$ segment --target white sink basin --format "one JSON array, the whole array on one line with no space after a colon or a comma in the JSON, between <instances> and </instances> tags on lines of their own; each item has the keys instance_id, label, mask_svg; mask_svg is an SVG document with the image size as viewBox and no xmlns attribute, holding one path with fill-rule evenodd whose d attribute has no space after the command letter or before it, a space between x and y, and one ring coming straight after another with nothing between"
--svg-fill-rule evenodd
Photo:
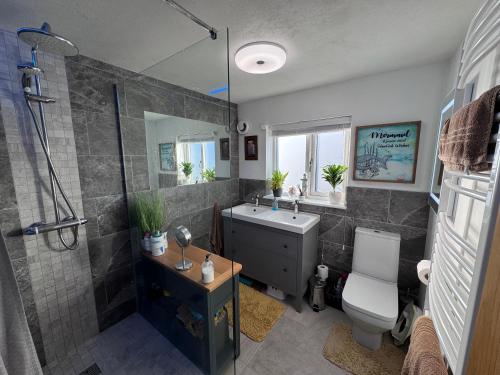
<instances>
[{"instance_id":1,"label":"white sink basin","mask_svg":"<svg viewBox=\"0 0 500 375\"><path fill-rule=\"evenodd\" d=\"M263 206L256 207L255 205L247 203L227 209L222 211L222 215L226 217L231 217L231 213L233 218L275 228L300 234L304 234L316 225L320 219L320 215L300 212L297 214L290 210L280 209L274 212L271 207Z\"/></svg>"}]
</instances>

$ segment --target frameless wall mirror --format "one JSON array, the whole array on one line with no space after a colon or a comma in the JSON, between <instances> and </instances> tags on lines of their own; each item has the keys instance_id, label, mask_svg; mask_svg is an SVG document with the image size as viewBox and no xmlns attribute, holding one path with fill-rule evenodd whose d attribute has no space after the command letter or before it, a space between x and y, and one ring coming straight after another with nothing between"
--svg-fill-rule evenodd
<instances>
[{"instance_id":1,"label":"frameless wall mirror","mask_svg":"<svg viewBox=\"0 0 500 375\"><path fill-rule=\"evenodd\" d=\"M436 144L432 181L430 188L430 200L431 206L436 212L439 205L439 201L441 186L444 170L444 165L438 156L439 152L439 139L441 131L446 121L460 108L465 104L469 102L472 97L474 86L473 82L462 89L454 89L446 96L441 107L438 132L436 136Z\"/></svg>"},{"instance_id":2,"label":"frameless wall mirror","mask_svg":"<svg viewBox=\"0 0 500 375\"><path fill-rule=\"evenodd\" d=\"M149 112L144 113L146 133L147 155L149 176L151 189L166 188L175 186L206 182L212 182L216 180L226 179L230 177L230 135L226 126L208 122Z\"/></svg>"}]
</instances>

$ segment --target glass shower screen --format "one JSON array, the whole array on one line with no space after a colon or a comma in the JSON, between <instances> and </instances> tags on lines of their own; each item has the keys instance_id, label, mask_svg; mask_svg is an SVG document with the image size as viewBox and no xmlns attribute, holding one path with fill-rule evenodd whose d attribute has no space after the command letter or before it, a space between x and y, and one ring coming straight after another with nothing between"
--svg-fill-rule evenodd
<instances>
[{"instance_id":1,"label":"glass shower screen","mask_svg":"<svg viewBox=\"0 0 500 375\"><path fill-rule=\"evenodd\" d=\"M175 345L189 361L182 361L183 366L193 366L207 373L233 373L234 359L239 353L239 327L238 272L231 259L224 258L222 214L231 216L231 207L238 203L238 138L235 130L236 106L230 103L230 93L228 67L228 31L218 31L216 40L208 37L124 80L123 87L117 86L118 116L122 143L122 152L133 248L139 313ZM192 267L183 271L177 270L175 266L182 263L182 250L176 240L176 230L182 225L191 235L191 244L184 248L184 259L192 263ZM207 256L214 263L214 282L203 284L202 269L210 271L203 263Z\"/></svg>"}]
</instances>

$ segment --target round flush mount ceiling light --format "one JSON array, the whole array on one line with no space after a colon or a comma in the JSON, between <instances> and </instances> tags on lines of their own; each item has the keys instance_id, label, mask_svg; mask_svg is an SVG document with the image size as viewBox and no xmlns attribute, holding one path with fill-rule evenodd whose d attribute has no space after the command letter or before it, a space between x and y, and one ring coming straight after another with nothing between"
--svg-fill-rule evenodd
<instances>
[{"instance_id":1,"label":"round flush mount ceiling light","mask_svg":"<svg viewBox=\"0 0 500 375\"><path fill-rule=\"evenodd\" d=\"M235 55L235 62L240 70L253 74L265 74L273 72L281 68L285 64L287 55L285 49L281 46L275 43L267 42L253 42L245 45L238 49Z\"/></svg>"}]
</instances>

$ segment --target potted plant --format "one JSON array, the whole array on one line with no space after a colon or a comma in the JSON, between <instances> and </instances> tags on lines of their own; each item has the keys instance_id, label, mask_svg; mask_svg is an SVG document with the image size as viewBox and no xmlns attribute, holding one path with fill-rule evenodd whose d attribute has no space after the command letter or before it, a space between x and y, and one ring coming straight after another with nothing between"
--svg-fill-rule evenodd
<instances>
[{"instance_id":1,"label":"potted plant","mask_svg":"<svg viewBox=\"0 0 500 375\"><path fill-rule=\"evenodd\" d=\"M344 179L344 174L348 168L343 165L330 164L332 165L327 165L323 168L323 172L322 176L324 180L328 182L332 187L332 191L329 192L329 199L331 203L337 203L341 202L342 198L342 194L340 191L336 191L337 186L341 184Z\"/></svg>"},{"instance_id":2,"label":"potted plant","mask_svg":"<svg viewBox=\"0 0 500 375\"><path fill-rule=\"evenodd\" d=\"M210 182L215 181L216 177L216 174L215 169L208 168L202 171L202 175L203 179L207 182Z\"/></svg>"},{"instance_id":3,"label":"potted plant","mask_svg":"<svg viewBox=\"0 0 500 375\"><path fill-rule=\"evenodd\" d=\"M274 170L276 171L273 171L271 177L269 181L270 188L272 189L274 197L281 197L282 193L282 188L283 184L289 173L289 172L282 173L282 172L278 170Z\"/></svg>"},{"instance_id":4,"label":"potted plant","mask_svg":"<svg viewBox=\"0 0 500 375\"><path fill-rule=\"evenodd\" d=\"M135 207L135 214L138 227L142 237L141 243L144 250L152 252L155 255L162 255L167 246L167 233L162 231L166 218L164 197L158 193L144 193L146 192L136 194Z\"/></svg>"},{"instance_id":5,"label":"potted plant","mask_svg":"<svg viewBox=\"0 0 500 375\"><path fill-rule=\"evenodd\" d=\"M182 162L181 161L180 166L181 170L185 176L188 181L189 179L191 174L192 174L194 166L193 163L186 161Z\"/></svg>"}]
</instances>

